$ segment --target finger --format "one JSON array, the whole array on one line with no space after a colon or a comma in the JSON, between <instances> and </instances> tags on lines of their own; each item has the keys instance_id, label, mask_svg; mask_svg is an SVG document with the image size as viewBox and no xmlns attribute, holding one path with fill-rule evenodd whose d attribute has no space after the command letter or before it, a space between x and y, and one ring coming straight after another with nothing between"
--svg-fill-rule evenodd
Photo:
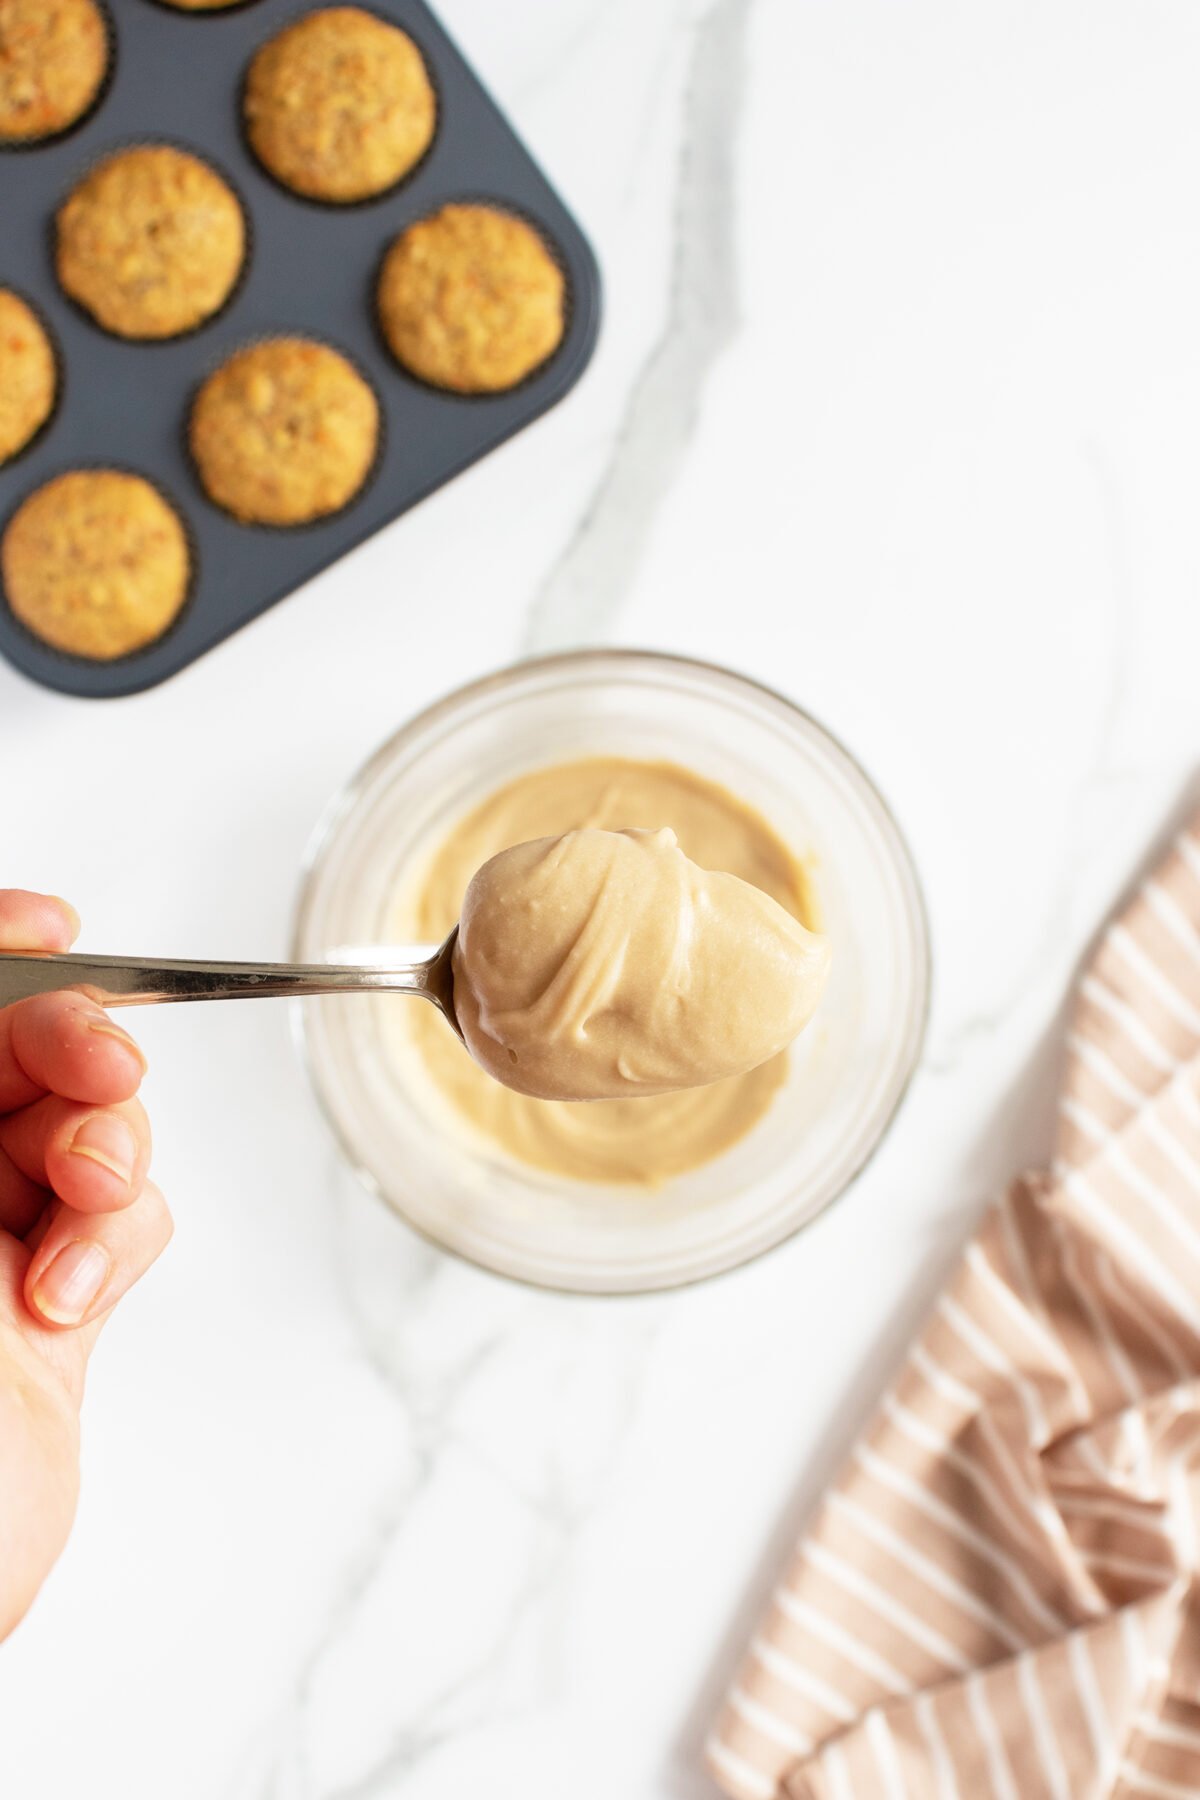
<instances>
[{"instance_id":1,"label":"finger","mask_svg":"<svg viewBox=\"0 0 1200 1800\"><path fill-rule=\"evenodd\" d=\"M142 1188L151 1158L151 1132L145 1109L136 1098L109 1108L87 1107L52 1094L0 1120L0 1147L21 1174L47 1188L78 1211L93 1212L116 1210L131 1203Z\"/></svg>"},{"instance_id":2,"label":"finger","mask_svg":"<svg viewBox=\"0 0 1200 1800\"><path fill-rule=\"evenodd\" d=\"M163 1195L153 1183L147 1183L137 1201L120 1212L88 1215L60 1203L34 1251L24 1281L26 1306L40 1323L59 1328L74 1328L105 1315L155 1260L170 1240L173 1226Z\"/></svg>"},{"instance_id":3,"label":"finger","mask_svg":"<svg viewBox=\"0 0 1200 1800\"><path fill-rule=\"evenodd\" d=\"M40 950L50 952L61 952L69 949L80 931L80 920L73 907L60 898L22 890L0 890L0 951Z\"/></svg>"},{"instance_id":4,"label":"finger","mask_svg":"<svg viewBox=\"0 0 1200 1800\"><path fill-rule=\"evenodd\" d=\"M17 1238L24 1238L49 1203L50 1197L45 1187L24 1174L8 1156L4 1150L0 1148L0 1233L7 1233Z\"/></svg>"},{"instance_id":5,"label":"finger","mask_svg":"<svg viewBox=\"0 0 1200 1800\"><path fill-rule=\"evenodd\" d=\"M0 1113L11 1112L49 1092L92 1105L110 1104L128 1099L136 1091L147 1064L135 1042L92 1000L79 992L64 991L31 997L0 1011Z\"/></svg>"}]
</instances>

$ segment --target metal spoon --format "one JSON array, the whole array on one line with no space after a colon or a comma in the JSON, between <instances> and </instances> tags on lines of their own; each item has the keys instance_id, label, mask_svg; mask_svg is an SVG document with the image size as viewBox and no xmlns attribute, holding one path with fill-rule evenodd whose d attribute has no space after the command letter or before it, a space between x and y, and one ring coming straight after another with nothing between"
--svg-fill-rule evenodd
<instances>
[{"instance_id":1,"label":"metal spoon","mask_svg":"<svg viewBox=\"0 0 1200 1800\"><path fill-rule=\"evenodd\" d=\"M457 927L439 948L419 961L392 963L381 960L359 965L336 963L314 965L170 960L32 952L0 952L0 1007L43 992L82 987L104 1006L264 997L296 997L363 992L409 994L433 1003L461 1037L454 1008L451 960Z\"/></svg>"}]
</instances>

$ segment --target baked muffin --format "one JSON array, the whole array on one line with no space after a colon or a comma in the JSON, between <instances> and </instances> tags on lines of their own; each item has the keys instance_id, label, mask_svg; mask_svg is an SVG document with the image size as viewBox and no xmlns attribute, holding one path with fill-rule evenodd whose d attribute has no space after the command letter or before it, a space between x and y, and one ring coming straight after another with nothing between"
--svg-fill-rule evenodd
<instances>
[{"instance_id":1,"label":"baked muffin","mask_svg":"<svg viewBox=\"0 0 1200 1800\"><path fill-rule=\"evenodd\" d=\"M235 284L245 256L245 226L239 202L222 178L201 159L168 145L149 145L118 152L100 163L70 194L57 215L56 269L63 289L109 331L127 338L163 340L193 328L219 310Z\"/></svg>"},{"instance_id":2,"label":"baked muffin","mask_svg":"<svg viewBox=\"0 0 1200 1800\"><path fill-rule=\"evenodd\" d=\"M12 291L0 288L0 465L11 457L33 438L53 409L58 384L54 352L46 332L28 305Z\"/></svg>"},{"instance_id":3,"label":"baked muffin","mask_svg":"<svg viewBox=\"0 0 1200 1800\"><path fill-rule=\"evenodd\" d=\"M179 518L154 487L139 477L113 469L67 472L38 489L19 507L0 540L0 581L11 610L32 633L61 652L106 662L134 651L162 636L183 605L190 578L187 540Z\"/></svg>"},{"instance_id":4,"label":"baked muffin","mask_svg":"<svg viewBox=\"0 0 1200 1800\"><path fill-rule=\"evenodd\" d=\"M407 228L392 245L384 261L378 287L378 312L383 333L396 359L414 375L436 386L464 393L496 392L512 387L544 362L561 342L565 326L563 274L538 234L525 222L504 211L484 205L452 204Z\"/></svg>"},{"instance_id":5,"label":"baked muffin","mask_svg":"<svg viewBox=\"0 0 1200 1800\"><path fill-rule=\"evenodd\" d=\"M59 134L85 114L98 94L107 68L109 48L103 15L94 0L0 0L0 142L29 142Z\"/></svg>"},{"instance_id":6,"label":"baked muffin","mask_svg":"<svg viewBox=\"0 0 1200 1800\"><path fill-rule=\"evenodd\" d=\"M256 344L234 355L203 384L192 408L189 431L190 447L204 487L214 502L243 522L283 526L302 523L339 510L360 490L372 466L379 434L378 406L373 391L345 358L327 346L301 338L282 338Z\"/></svg>"},{"instance_id":7,"label":"baked muffin","mask_svg":"<svg viewBox=\"0 0 1200 1800\"><path fill-rule=\"evenodd\" d=\"M299 194L325 202L346 203L374 196L391 187L419 161L433 138L436 122L436 97L419 50L403 31L357 8L340 5L311 13L263 44L249 66L244 95L245 122L250 145L264 166L282 183Z\"/></svg>"}]
</instances>

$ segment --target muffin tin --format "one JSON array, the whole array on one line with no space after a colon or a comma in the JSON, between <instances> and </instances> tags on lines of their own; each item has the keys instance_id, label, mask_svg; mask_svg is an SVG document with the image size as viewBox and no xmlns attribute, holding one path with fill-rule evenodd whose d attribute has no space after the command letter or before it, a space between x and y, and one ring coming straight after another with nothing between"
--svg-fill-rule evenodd
<instances>
[{"instance_id":1,"label":"muffin tin","mask_svg":"<svg viewBox=\"0 0 1200 1800\"><path fill-rule=\"evenodd\" d=\"M0 530L29 493L70 467L107 466L130 469L154 481L178 511L192 541L194 568L189 600L168 633L145 649L108 664L61 655L29 634L0 599L0 650L24 673L59 691L91 698L142 691L178 671L548 409L574 385L591 355L599 322L599 278L593 254L579 227L432 13L418 0L370 0L366 8L408 32L424 55L438 95L438 126L431 148L404 182L375 199L341 207L306 200L281 188L257 163L241 135L241 87L246 65L262 41L318 6L289 0L252 0L226 11L180 11L146 0L106 0L113 29L112 68L97 105L73 130L49 142L0 150L4 229L0 237L0 283L25 297L49 331L60 358L60 394L54 415L30 445L0 469ZM156 140L198 153L229 181L244 206L250 233L245 269L224 309L185 337L134 343L108 335L62 294L53 269L53 216L64 197L95 162L117 148ZM375 322L374 293L380 259L399 231L452 199L494 203L530 220L562 263L568 287L567 330L554 356L516 388L495 395L461 396L429 388L404 372L383 345ZM219 510L203 493L186 448L186 418L198 384L239 347L273 335L307 335L344 352L369 381L381 406L382 432L376 463L363 491L338 514L297 528L245 526Z\"/></svg>"}]
</instances>

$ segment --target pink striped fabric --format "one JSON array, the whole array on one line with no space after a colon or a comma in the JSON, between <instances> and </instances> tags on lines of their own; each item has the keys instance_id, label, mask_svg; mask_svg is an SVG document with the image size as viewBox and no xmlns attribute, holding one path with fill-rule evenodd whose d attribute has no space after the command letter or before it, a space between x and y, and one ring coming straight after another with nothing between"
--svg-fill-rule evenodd
<instances>
[{"instance_id":1,"label":"pink striped fabric","mask_svg":"<svg viewBox=\"0 0 1200 1800\"><path fill-rule=\"evenodd\" d=\"M1195 821L1105 937L1081 985L1069 1037L1056 1158L1049 1173L1019 1180L984 1222L779 1584L708 1745L711 1771L735 1800L1200 1800L1200 988L1200 821Z\"/></svg>"}]
</instances>

